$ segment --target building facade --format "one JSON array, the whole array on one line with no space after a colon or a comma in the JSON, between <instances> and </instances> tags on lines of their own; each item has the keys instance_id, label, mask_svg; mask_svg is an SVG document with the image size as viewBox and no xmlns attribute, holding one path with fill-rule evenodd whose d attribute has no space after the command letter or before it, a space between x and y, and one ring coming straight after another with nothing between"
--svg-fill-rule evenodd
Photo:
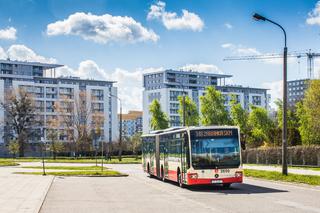
<instances>
[{"instance_id":1,"label":"building facade","mask_svg":"<svg viewBox=\"0 0 320 213\"><path fill-rule=\"evenodd\" d=\"M131 137L136 134L138 133L142 133L142 124L143 126L142 117L142 111L130 111L126 114L122 114L122 135L125 137Z\"/></svg>"},{"instance_id":2,"label":"building facade","mask_svg":"<svg viewBox=\"0 0 320 213\"><path fill-rule=\"evenodd\" d=\"M300 79L298 80L292 80L287 82L288 100L288 105L290 108L295 107L296 103L300 101L304 98L305 93L308 87L309 81L311 80L307 79Z\"/></svg>"},{"instance_id":3,"label":"building facade","mask_svg":"<svg viewBox=\"0 0 320 213\"><path fill-rule=\"evenodd\" d=\"M55 69L63 65L4 60L0 60L0 101L5 101L5 93L10 90L14 90L22 89L32 95L36 109L36 119L39 126L35 127L42 131L41 137L34 137L32 142L48 141L46 130L50 121L55 120L64 112L63 116L73 116L70 114L76 110L78 100L83 101L86 105L88 110L90 110L88 122L93 122L92 115L97 112L102 116L100 140L107 142L112 141L116 141L118 137L117 102L115 99L110 97L110 94L117 96L117 89L113 85L114 82L106 81L83 79L75 77L55 77ZM68 138L64 127L60 124L59 131L59 140L67 142ZM0 123L4 124L6 118L4 110L0 109ZM1 131L0 143L5 142L5 131ZM84 94L85 100L82 100L80 94ZM57 109L57 103L63 111ZM5 129L5 124L0 128Z\"/></svg>"},{"instance_id":4,"label":"building facade","mask_svg":"<svg viewBox=\"0 0 320 213\"><path fill-rule=\"evenodd\" d=\"M144 74L143 79L143 85L144 89L143 94L143 133L148 133L150 130L150 121L149 104L155 99L159 100L163 111L168 115L170 122L170 126L180 126L181 124L180 117L178 113L179 106L178 97L183 95L184 93L191 98L196 104L200 112L200 97L205 94L205 88L208 86L215 86L217 90L219 90L225 98L225 107L229 110L232 96L235 95L239 103L241 103L242 107L249 111L251 105L264 108L268 110L270 97L268 95L266 89L225 85L225 79L233 76L229 75L218 74L189 71L165 70L152 73Z\"/></svg>"}]
</instances>

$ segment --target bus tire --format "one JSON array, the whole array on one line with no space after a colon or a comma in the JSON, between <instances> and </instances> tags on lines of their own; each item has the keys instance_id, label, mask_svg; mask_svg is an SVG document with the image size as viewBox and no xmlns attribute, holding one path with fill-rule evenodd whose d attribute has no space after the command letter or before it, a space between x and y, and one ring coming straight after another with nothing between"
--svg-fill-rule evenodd
<instances>
[{"instance_id":1,"label":"bus tire","mask_svg":"<svg viewBox=\"0 0 320 213\"><path fill-rule=\"evenodd\" d=\"M182 176L180 172L180 169L178 169L177 174L177 178L178 184L180 188L184 188L185 186L182 181Z\"/></svg>"},{"instance_id":2,"label":"bus tire","mask_svg":"<svg viewBox=\"0 0 320 213\"><path fill-rule=\"evenodd\" d=\"M232 183L226 183L221 185L224 187L222 188L226 189L230 188L231 184Z\"/></svg>"},{"instance_id":3,"label":"bus tire","mask_svg":"<svg viewBox=\"0 0 320 213\"><path fill-rule=\"evenodd\" d=\"M161 166L161 179L164 183L166 181L164 171L163 166Z\"/></svg>"},{"instance_id":4,"label":"bus tire","mask_svg":"<svg viewBox=\"0 0 320 213\"><path fill-rule=\"evenodd\" d=\"M150 167L148 162L147 167L147 174L148 172L150 179L152 176L150 172Z\"/></svg>"}]
</instances>

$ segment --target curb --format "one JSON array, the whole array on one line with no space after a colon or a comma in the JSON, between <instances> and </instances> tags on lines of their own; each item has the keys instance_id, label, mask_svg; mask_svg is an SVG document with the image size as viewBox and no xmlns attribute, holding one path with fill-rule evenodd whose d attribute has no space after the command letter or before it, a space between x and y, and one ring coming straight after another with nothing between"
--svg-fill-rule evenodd
<instances>
[{"instance_id":1,"label":"curb","mask_svg":"<svg viewBox=\"0 0 320 213\"><path fill-rule=\"evenodd\" d=\"M50 182L50 185L49 183L46 191L45 194L42 199L41 202L40 206L35 210L35 213L39 213L41 210L43 206L45 200L52 185L55 178L55 176L53 176Z\"/></svg>"}]
</instances>

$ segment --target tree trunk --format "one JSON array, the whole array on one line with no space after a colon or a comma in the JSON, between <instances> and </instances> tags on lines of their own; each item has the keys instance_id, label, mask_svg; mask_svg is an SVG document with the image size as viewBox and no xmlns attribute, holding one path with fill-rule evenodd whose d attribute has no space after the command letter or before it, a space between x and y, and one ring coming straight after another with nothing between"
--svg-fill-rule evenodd
<instances>
[{"instance_id":1,"label":"tree trunk","mask_svg":"<svg viewBox=\"0 0 320 213\"><path fill-rule=\"evenodd\" d=\"M18 138L19 148L19 157L24 157L24 152L25 146L23 138L18 137L20 138Z\"/></svg>"}]
</instances>

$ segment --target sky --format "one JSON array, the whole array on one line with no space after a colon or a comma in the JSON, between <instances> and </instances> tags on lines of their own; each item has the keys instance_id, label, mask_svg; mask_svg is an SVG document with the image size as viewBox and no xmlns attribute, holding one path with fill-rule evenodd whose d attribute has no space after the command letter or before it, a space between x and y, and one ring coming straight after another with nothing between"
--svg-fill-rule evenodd
<instances>
[{"instance_id":1,"label":"sky","mask_svg":"<svg viewBox=\"0 0 320 213\"><path fill-rule=\"evenodd\" d=\"M282 53L284 44L283 35L279 28L267 22L258 22L252 19L253 13L257 12L282 25L287 32L289 52L307 52L310 48L313 52L320 53L320 1L314 0L258 0L226 0L222 1L214 0L169 0L165 1L129 0L19 0L0 0L0 58L56 63L66 65L57 70L58 75L74 75L84 78L90 78L116 81L120 98L122 98L125 111L142 109L142 74L150 71L166 69L181 69L230 74L234 76L227 83L246 86L268 88L273 100L281 97L282 64L280 59L265 61L254 60L248 61L224 61L224 57ZM288 80L307 78L306 58L290 58L288 68ZM315 75L320 74L320 58L315 61Z\"/></svg>"}]
</instances>

